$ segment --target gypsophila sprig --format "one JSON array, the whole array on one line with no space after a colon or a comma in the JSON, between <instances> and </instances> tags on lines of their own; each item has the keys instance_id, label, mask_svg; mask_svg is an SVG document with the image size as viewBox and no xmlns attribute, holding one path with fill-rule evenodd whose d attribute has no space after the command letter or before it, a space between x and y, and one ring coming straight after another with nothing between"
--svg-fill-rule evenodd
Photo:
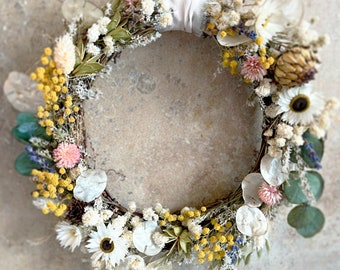
<instances>
[{"instance_id":1,"label":"gypsophila sprig","mask_svg":"<svg viewBox=\"0 0 340 270\"><path fill-rule=\"evenodd\" d=\"M326 43L327 38L310 32L310 24L300 19L303 9L299 1L291 0L229 0L199 0L191 4L200 7L200 25L192 25L190 10L179 12L183 7L166 0L112 0L102 9L94 8L92 15L83 6L79 7L82 15L73 20L73 15L69 13L67 0L63 5L65 18L71 22L66 33L56 39L53 46L45 48L40 58L40 65L30 75L45 100L38 108L36 114L19 113L13 135L26 144L25 151L15 162L15 167L20 173L31 176L35 186L32 193L34 205L45 214L52 213L60 219L56 227L56 237L62 246L72 251L81 246L90 254L93 269L113 269L118 266L122 269L157 269L162 266L170 267L172 261L194 264L209 263L219 269L232 269L242 260L247 261L253 251L260 251L266 246L268 239L268 223L274 211L278 211L280 202L285 200L295 205L288 216L288 223L304 237L311 237L322 229L325 220L322 212L313 205L321 197L324 181L319 172L324 151L324 141L332 120L332 115L338 104L335 99L326 99L313 87L313 80L319 64L318 50ZM214 39L221 51L221 66L250 86L248 105L258 103L263 112L262 143L249 174L245 175L239 188L211 205L196 207L186 206L178 211L172 211L157 203L152 207L141 209L133 201L126 207L117 202L106 189L108 179L105 171L93 167L84 136L85 128L83 121L84 100L100 98L100 92L93 88L94 81L110 60L117 60L123 49L145 46L161 37L161 31L169 29L199 29L196 34Z\"/></svg>"}]
</instances>

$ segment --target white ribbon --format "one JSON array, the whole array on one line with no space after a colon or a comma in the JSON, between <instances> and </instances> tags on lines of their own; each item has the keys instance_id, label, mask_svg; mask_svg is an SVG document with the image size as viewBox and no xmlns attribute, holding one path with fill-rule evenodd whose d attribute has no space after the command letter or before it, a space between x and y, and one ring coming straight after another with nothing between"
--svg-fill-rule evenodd
<instances>
[{"instance_id":1,"label":"white ribbon","mask_svg":"<svg viewBox=\"0 0 340 270\"><path fill-rule=\"evenodd\" d=\"M173 17L173 21L172 25L165 28L160 31L164 31L162 32L175 30L184 31L189 33L193 33L199 36L202 34L202 28L203 14L204 6L207 0L164 0L167 1L170 7L173 11L172 13Z\"/></svg>"}]
</instances>

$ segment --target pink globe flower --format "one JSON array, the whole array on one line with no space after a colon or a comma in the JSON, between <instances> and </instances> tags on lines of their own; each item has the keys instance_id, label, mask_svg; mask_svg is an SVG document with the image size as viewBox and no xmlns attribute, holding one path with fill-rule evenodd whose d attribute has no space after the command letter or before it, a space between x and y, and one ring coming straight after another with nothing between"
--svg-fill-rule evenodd
<instances>
[{"instance_id":1,"label":"pink globe flower","mask_svg":"<svg viewBox=\"0 0 340 270\"><path fill-rule=\"evenodd\" d=\"M247 56L246 60L242 63L241 72L240 72L242 76L246 79L250 80L251 82L264 80L263 79L263 78L267 73L267 71L263 66L260 61L260 57L259 57L255 55L253 56Z\"/></svg>"},{"instance_id":2,"label":"pink globe flower","mask_svg":"<svg viewBox=\"0 0 340 270\"><path fill-rule=\"evenodd\" d=\"M69 169L74 167L80 160L81 155L79 149L76 144L70 144L65 142L61 142L58 146L53 152L53 157L57 167L61 168L65 168Z\"/></svg>"},{"instance_id":3,"label":"pink globe flower","mask_svg":"<svg viewBox=\"0 0 340 270\"><path fill-rule=\"evenodd\" d=\"M264 183L260 185L258 192L259 197L263 202L269 206L271 206L279 202L282 198L282 194L280 190L278 190L276 186L273 186L266 183Z\"/></svg>"}]
</instances>

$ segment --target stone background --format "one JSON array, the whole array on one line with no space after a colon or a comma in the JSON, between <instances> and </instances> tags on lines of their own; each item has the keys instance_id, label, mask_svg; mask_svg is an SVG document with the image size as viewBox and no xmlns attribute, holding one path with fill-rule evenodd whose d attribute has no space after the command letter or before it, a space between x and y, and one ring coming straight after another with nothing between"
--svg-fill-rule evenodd
<instances>
[{"instance_id":1,"label":"stone background","mask_svg":"<svg viewBox=\"0 0 340 270\"><path fill-rule=\"evenodd\" d=\"M0 269L18 270L24 268L28 270L50 269L54 270L73 269L91 269L88 264L86 256L78 250L72 253L61 248L55 239L54 225L57 221L53 216L44 216L32 206L30 194L32 190L32 184L28 178L19 176L13 169L13 163L16 157L23 150L23 146L10 136L10 131L15 122L16 112L7 101L0 90L0 149L2 156L0 160L0 179L1 183L0 196ZM284 208L272 224L270 238L272 245L270 256L265 252L260 260L254 257L247 269L291 269L295 270L306 269L337 269L340 264L340 227L338 226L340 219L339 207L340 203L340 169L339 165L340 155L340 125L337 121L328 135L322 173L326 183L324 194L318 204L326 216L326 223L323 231L312 239L303 239L291 228L286 223L286 216L288 209ZM63 25L60 9L62 1L54 0L16 0L10 1L0 0L0 25L1 29L0 52L0 86L4 83L10 71L15 70L28 73L40 55L43 48L52 44L54 38L62 33ZM322 65L317 76L316 85L328 96L336 96L340 98L338 87L340 83L339 74L339 56L340 50L338 45L340 32L337 30L340 24L340 2L336 0L330 0L326 2L311 0L306 2L306 16L320 16L316 26L319 32L327 32L331 38L331 43L322 53ZM166 35L165 40L179 39L178 44L182 41L187 42L189 38L181 33L172 33ZM162 42L162 50L166 51L171 50L173 43ZM129 64L123 56L119 65ZM154 44L145 50L157 49L158 44ZM156 77L157 82L167 84L161 77ZM179 46L179 52L185 52L186 48ZM139 63L143 62L143 55L138 59ZM180 269L192 269L187 266ZM177 63L172 68L176 71ZM94 3L105 2L101 0Z\"/></svg>"}]
</instances>

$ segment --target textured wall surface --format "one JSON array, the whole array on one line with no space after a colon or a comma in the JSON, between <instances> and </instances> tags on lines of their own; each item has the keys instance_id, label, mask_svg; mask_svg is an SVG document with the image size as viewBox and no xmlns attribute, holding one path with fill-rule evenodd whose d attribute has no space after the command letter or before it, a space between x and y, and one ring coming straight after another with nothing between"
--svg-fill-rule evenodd
<instances>
[{"instance_id":1,"label":"textured wall surface","mask_svg":"<svg viewBox=\"0 0 340 270\"><path fill-rule=\"evenodd\" d=\"M23 150L23 146L10 136L10 131L15 122L16 112L7 101L0 90L0 184L0 269L20 270L18 269L36 270L91 269L87 261L87 257L78 250L72 253L59 247L55 239L54 225L57 221L53 216L44 216L32 206L30 193L34 187L28 178L19 176L13 169L13 163L17 155ZM182 33L169 33L161 40L149 47L127 52L120 59L118 65L113 67L111 75L119 69L129 70L126 79L129 85L126 95L114 95L122 85L122 81L105 79L96 81L99 88L116 90L108 98L116 99L115 108L110 112L113 114L118 105L122 106L118 111L141 110L145 115L156 114L155 126L163 121L167 115L179 113L193 117L202 116L196 126L216 124L198 110L193 114L195 108L208 108L209 104L188 98L179 90L192 91L198 87L206 101L204 86L194 80L197 70L193 65L194 58L188 56L180 57L191 51L189 45L197 55L198 63L204 62L202 52L213 45L207 41L202 42L202 48L198 47L200 42ZM339 209L340 201L340 162L340 122L335 122L329 132L323 164L322 174L325 180L325 191L318 205L326 215L326 223L323 231L312 239L302 239L286 222L286 215L289 209L284 207L271 226L271 253L264 252L261 258L257 259L255 254L247 269L288 269L292 270L309 269L338 269L340 254L340 213ZM60 8L62 0L16 0L10 1L0 0L0 24L2 36L0 42L0 86L12 70L29 73L44 47L52 44L53 39L64 31ZM319 16L316 28L321 32L327 32L331 38L331 44L321 52L322 65L317 76L316 85L325 95L340 97L338 87L340 83L339 54L340 33L338 29L340 24L340 4L338 0L321 1L309 0L306 4L305 17ZM233 80L227 77L231 85L227 94L219 92L221 81L218 77L212 84L216 103L219 99L219 95L230 95L234 103L240 90ZM156 107L157 91L166 91L167 87L177 88L172 99L162 99L163 111ZM230 122L231 127L226 126L221 129L232 129L230 134L244 133L235 124L243 115L235 115L235 122ZM201 142L194 133L178 126L176 122L168 122L186 134L190 132L189 141ZM164 53L165 65L160 57L150 58L154 50L156 55L162 55L162 51L170 53L175 47L179 54L171 58ZM208 76L215 71L217 58L214 53L209 52L212 58L207 68ZM161 187L167 183L164 179L153 193L167 196L167 190ZM187 203L186 198L178 198L171 207L177 207ZM88 104L91 112L105 108L105 104L100 105ZM153 182L140 187L145 192L154 186ZM107 168L123 170L123 162L112 168L110 163ZM220 137L210 143L218 148ZM256 139L247 141L252 147L256 147ZM232 156L232 162L236 164L241 156ZM221 98L221 106L228 105L228 100ZM235 176L248 169L241 166ZM118 103L119 99L125 100L132 98L128 103ZM110 114L103 124L113 121ZM177 131L170 136L170 146L177 132ZM176 100L187 100L184 104L176 103ZM142 93L140 89L149 89L149 93ZM226 161L218 158L213 162L217 163ZM105 162L105 158L96 160L101 164ZM203 159L194 166L205 164ZM179 60L183 60L182 66L178 69ZM243 122L246 127L251 127L251 123ZM123 127L122 123L116 123L115 127ZM189 104L190 111L182 110ZM136 57L136 64L130 61ZM145 121L145 117L136 120ZM180 269L198 269L186 267ZM140 152L144 155L153 153ZM118 140L119 146L124 143ZM149 167L155 166L150 162ZM158 136L163 137L161 131ZM120 196L124 196L123 189ZM144 138L150 135L145 133ZM178 150L170 148L173 152ZM190 158L192 153L188 150ZM233 114L233 109L228 113Z\"/></svg>"}]
</instances>

